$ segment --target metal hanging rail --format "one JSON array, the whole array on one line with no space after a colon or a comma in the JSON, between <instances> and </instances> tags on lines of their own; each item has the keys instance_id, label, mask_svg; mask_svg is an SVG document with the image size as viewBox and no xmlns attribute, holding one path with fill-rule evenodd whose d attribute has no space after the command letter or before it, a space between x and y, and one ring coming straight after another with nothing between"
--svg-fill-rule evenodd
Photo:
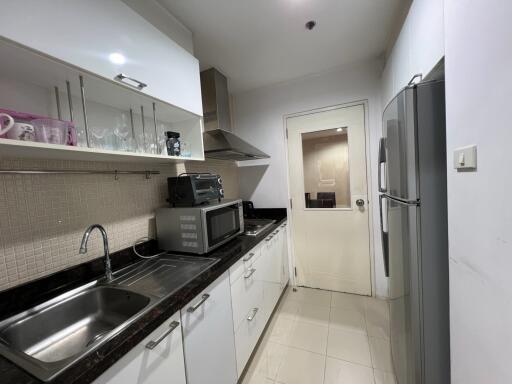
<instances>
[{"instance_id":1,"label":"metal hanging rail","mask_svg":"<svg viewBox=\"0 0 512 384\"><path fill-rule=\"evenodd\" d=\"M124 170L67 170L47 169L43 170L35 169L0 169L0 174L14 174L21 175L44 174L94 174L111 175L115 175L116 179L118 175L127 174L132 174L145 175L149 179L153 175L159 175L161 171L149 170L132 171Z\"/></svg>"}]
</instances>

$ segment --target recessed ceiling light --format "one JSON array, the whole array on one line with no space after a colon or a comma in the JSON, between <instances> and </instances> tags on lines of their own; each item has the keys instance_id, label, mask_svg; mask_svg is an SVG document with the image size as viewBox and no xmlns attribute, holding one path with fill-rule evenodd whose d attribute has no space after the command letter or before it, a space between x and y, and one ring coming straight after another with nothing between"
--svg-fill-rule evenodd
<instances>
[{"instance_id":1,"label":"recessed ceiling light","mask_svg":"<svg viewBox=\"0 0 512 384\"><path fill-rule=\"evenodd\" d=\"M305 25L306 29L308 30L312 30L316 25L316 21L312 20L308 21Z\"/></svg>"},{"instance_id":2,"label":"recessed ceiling light","mask_svg":"<svg viewBox=\"0 0 512 384\"><path fill-rule=\"evenodd\" d=\"M120 53L114 52L116 53L112 53L109 55L109 59L112 63L120 65L124 64L126 61L126 59L124 55Z\"/></svg>"},{"instance_id":3,"label":"recessed ceiling light","mask_svg":"<svg viewBox=\"0 0 512 384\"><path fill-rule=\"evenodd\" d=\"M337 132L343 132L343 128L337 128Z\"/></svg>"}]
</instances>

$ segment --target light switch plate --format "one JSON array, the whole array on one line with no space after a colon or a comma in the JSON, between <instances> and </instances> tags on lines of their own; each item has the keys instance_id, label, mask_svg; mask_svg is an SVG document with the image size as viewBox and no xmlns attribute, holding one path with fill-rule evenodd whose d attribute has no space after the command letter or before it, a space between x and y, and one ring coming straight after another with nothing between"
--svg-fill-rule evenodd
<instances>
[{"instance_id":1,"label":"light switch plate","mask_svg":"<svg viewBox=\"0 0 512 384\"><path fill-rule=\"evenodd\" d=\"M472 146L461 147L454 150L454 168L458 170L476 170L477 166L477 145L470 145Z\"/></svg>"}]
</instances>

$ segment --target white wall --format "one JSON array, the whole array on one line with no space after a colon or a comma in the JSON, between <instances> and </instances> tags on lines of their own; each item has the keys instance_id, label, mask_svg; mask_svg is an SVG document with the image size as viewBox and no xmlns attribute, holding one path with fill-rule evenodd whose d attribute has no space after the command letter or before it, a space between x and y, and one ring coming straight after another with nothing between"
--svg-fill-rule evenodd
<instances>
[{"instance_id":1,"label":"white wall","mask_svg":"<svg viewBox=\"0 0 512 384\"><path fill-rule=\"evenodd\" d=\"M283 117L289 114L329 106L363 100L369 100L369 118L368 127L370 134L370 148L367 148L370 164L374 167L381 130L381 109L380 82L381 62L374 62L307 77L234 95L234 132L270 155L270 159L250 163L263 165L257 166L247 166L249 162L240 163L240 191L242 198L252 200L257 207L286 207L288 199L286 152ZM373 232L375 252L376 293L380 296L387 296L387 280L384 275L380 237L379 230ZM372 185L369 197L373 222L378 226L377 171L372 167L371 177Z\"/></svg>"},{"instance_id":2,"label":"white wall","mask_svg":"<svg viewBox=\"0 0 512 384\"><path fill-rule=\"evenodd\" d=\"M163 6L155 0L146 0L142 1L138 0L121 0L155 27L172 39L175 42L192 54L194 53L193 36L191 31L187 28Z\"/></svg>"},{"instance_id":3,"label":"white wall","mask_svg":"<svg viewBox=\"0 0 512 384\"><path fill-rule=\"evenodd\" d=\"M444 0L414 0L410 8L409 12L395 44L387 60L382 77L382 105L385 106L410 80L415 74L422 73L425 77L430 71L444 56L444 11L443 6Z\"/></svg>"},{"instance_id":4,"label":"white wall","mask_svg":"<svg viewBox=\"0 0 512 384\"><path fill-rule=\"evenodd\" d=\"M512 141L511 117L512 83L510 72L512 65L512 2L508 0L473 0L470 5L465 0L446 0L446 63L448 182L450 260L451 344L452 384L512 383L511 357L512 353L512 209L511 201L512 181L508 158L509 145ZM469 173L456 173L451 164L454 147L478 144L478 171Z\"/></svg>"}]
</instances>

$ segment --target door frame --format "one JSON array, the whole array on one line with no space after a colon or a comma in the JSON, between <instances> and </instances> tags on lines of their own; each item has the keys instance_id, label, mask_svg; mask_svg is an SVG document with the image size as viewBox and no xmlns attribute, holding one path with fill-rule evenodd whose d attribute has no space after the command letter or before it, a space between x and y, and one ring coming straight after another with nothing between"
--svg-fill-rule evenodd
<instances>
[{"instance_id":1,"label":"door frame","mask_svg":"<svg viewBox=\"0 0 512 384\"><path fill-rule=\"evenodd\" d=\"M367 201L368 213L369 252L370 258L370 274L371 296L375 297L376 293L375 254L374 235L373 208L371 170L371 165L370 146L369 103L367 99L339 104L292 113L283 115L283 126L284 148L286 163L287 187L288 199L287 204L288 236L288 247L291 284L294 287L298 286L295 272L296 262L294 249L293 232L293 221L290 202L291 201L290 184L290 171L288 153L288 145L287 120L290 118L319 113L344 108L362 105L364 109L365 152L366 162Z\"/></svg>"}]
</instances>

